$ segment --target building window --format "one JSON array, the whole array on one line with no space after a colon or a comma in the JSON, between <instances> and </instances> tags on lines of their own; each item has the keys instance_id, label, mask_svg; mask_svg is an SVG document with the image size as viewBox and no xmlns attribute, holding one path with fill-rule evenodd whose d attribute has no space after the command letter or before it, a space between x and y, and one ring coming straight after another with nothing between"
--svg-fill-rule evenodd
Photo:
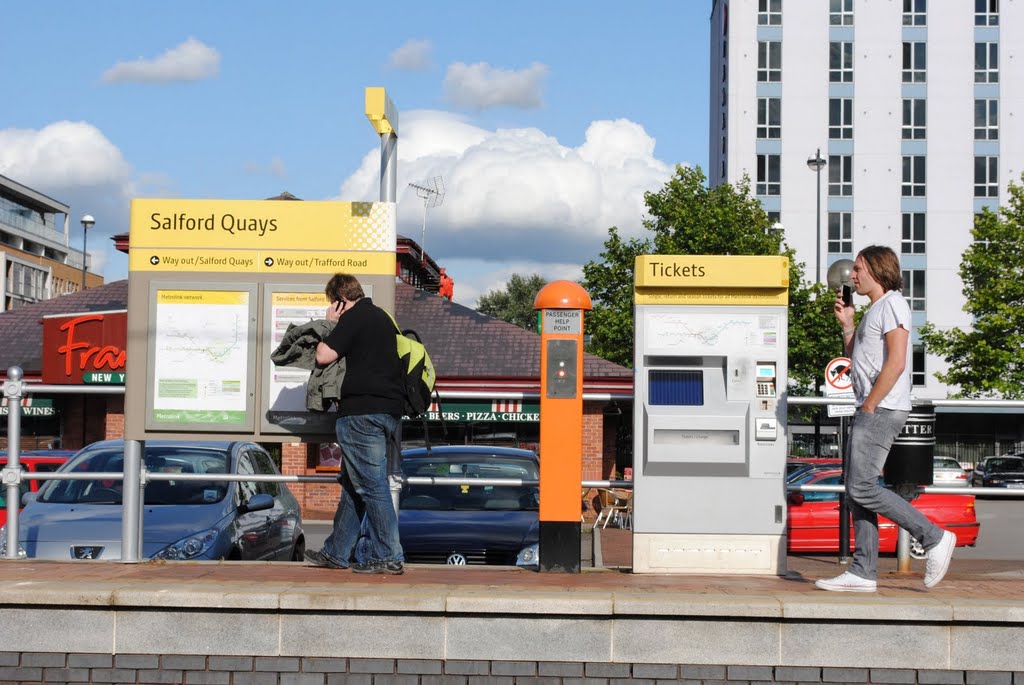
<instances>
[{"instance_id":1,"label":"building window","mask_svg":"<svg viewBox=\"0 0 1024 685\"><path fill-rule=\"evenodd\" d=\"M999 24L998 4L998 0L975 0L975 26L995 26Z\"/></svg>"},{"instance_id":2,"label":"building window","mask_svg":"<svg viewBox=\"0 0 1024 685\"><path fill-rule=\"evenodd\" d=\"M829 24L833 26L846 26L853 25L853 0L830 0L830 7Z\"/></svg>"},{"instance_id":3,"label":"building window","mask_svg":"<svg viewBox=\"0 0 1024 685\"><path fill-rule=\"evenodd\" d=\"M903 9L902 22L904 26L922 26L926 25L926 14L927 0L903 0Z\"/></svg>"},{"instance_id":4,"label":"building window","mask_svg":"<svg viewBox=\"0 0 1024 685\"><path fill-rule=\"evenodd\" d=\"M926 80L926 42L903 42L902 77L902 83L924 83Z\"/></svg>"},{"instance_id":5,"label":"building window","mask_svg":"<svg viewBox=\"0 0 1024 685\"><path fill-rule=\"evenodd\" d=\"M829 53L829 82L853 82L853 42L830 42Z\"/></svg>"},{"instance_id":6,"label":"building window","mask_svg":"<svg viewBox=\"0 0 1024 685\"><path fill-rule=\"evenodd\" d=\"M975 83L998 83L999 79L998 68L998 43L994 42L979 42L975 44Z\"/></svg>"},{"instance_id":7,"label":"building window","mask_svg":"<svg viewBox=\"0 0 1024 685\"><path fill-rule=\"evenodd\" d=\"M771 230L775 230L776 225L781 225L781 213L777 211L769 211L766 212Z\"/></svg>"},{"instance_id":8,"label":"building window","mask_svg":"<svg viewBox=\"0 0 1024 685\"><path fill-rule=\"evenodd\" d=\"M902 236L901 253L906 255L917 254L925 254L926 224L926 215L923 213L904 213L902 216Z\"/></svg>"},{"instance_id":9,"label":"building window","mask_svg":"<svg viewBox=\"0 0 1024 685\"><path fill-rule=\"evenodd\" d=\"M758 0L758 25L782 25L782 0Z\"/></svg>"},{"instance_id":10,"label":"building window","mask_svg":"<svg viewBox=\"0 0 1024 685\"><path fill-rule=\"evenodd\" d=\"M830 98L829 103L829 139L853 139L852 113L852 105L853 103L851 98Z\"/></svg>"},{"instance_id":11,"label":"building window","mask_svg":"<svg viewBox=\"0 0 1024 685\"><path fill-rule=\"evenodd\" d=\"M772 154L765 154L763 155L757 155L757 170L756 195L781 195L781 187L780 155Z\"/></svg>"},{"instance_id":12,"label":"building window","mask_svg":"<svg viewBox=\"0 0 1024 685\"><path fill-rule=\"evenodd\" d=\"M828 196L852 196L853 190L852 155L830 155L828 159Z\"/></svg>"},{"instance_id":13,"label":"building window","mask_svg":"<svg viewBox=\"0 0 1024 685\"><path fill-rule=\"evenodd\" d=\"M998 197L998 156L975 156L974 173L974 197L984 198L985 197Z\"/></svg>"},{"instance_id":14,"label":"building window","mask_svg":"<svg viewBox=\"0 0 1024 685\"><path fill-rule=\"evenodd\" d=\"M903 99L902 139L906 140L918 140L925 139L926 135L926 99Z\"/></svg>"},{"instance_id":15,"label":"building window","mask_svg":"<svg viewBox=\"0 0 1024 685\"><path fill-rule=\"evenodd\" d=\"M903 156L902 161L902 178L901 195L904 197L922 197L926 195L926 160L925 156Z\"/></svg>"},{"instance_id":16,"label":"building window","mask_svg":"<svg viewBox=\"0 0 1024 685\"><path fill-rule=\"evenodd\" d=\"M776 139L781 137L781 98L775 97L758 98L757 138L764 139Z\"/></svg>"},{"instance_id":17,"label":"building window","mask_svg":"<svg viewBox=\"0 0 1024 685\"><path fill-rule=\"evenodd\" d=\"M759 41L758 46L758 61L757 82L781 82L782 57L781 50L783 45L778 41Z\"/></svg>"},{"instance_id":18,"label":"building window","mask_svg":"<svg viewBox=\"0 0 1024 685\"><path fill-rule=\"evenodd\" d=\"M852 213L846 212L830 212L828 215L828 252L833 253L848 254L852 254Z\"/></svg>"},{"instance_id":19,"label":"building window","mask_svg":"<svg viewBox=\"0 0 1024 685\"><path fill-rule=\"evenodd\" d=\"M925 311L925 276L926 274L925 270L902 270L903 284L903 294L907 301L909 306L912 311Z\"/></svg>"},{"instance_id":20,"label":"building window","mask_svg":"<svg viewBox=\"0 0 1024 685\"><path fill-rule=\"evenodd\" d=\"M994 98L980 98L975 100L975 113L974 136L975 140L998 140L998 100Z\"/></svg>"},{"instance_id":21,"label":"building window","mask_svg":"<svg viewBox=\"0 0 1024 685\"><path fill-rule=\"evenodd\" d=\"M912 361L911 380L913 386L924 386L926 383L925 360L926 357L923 345L914 345L912 349Z\"/></svg>"}]
</instances>

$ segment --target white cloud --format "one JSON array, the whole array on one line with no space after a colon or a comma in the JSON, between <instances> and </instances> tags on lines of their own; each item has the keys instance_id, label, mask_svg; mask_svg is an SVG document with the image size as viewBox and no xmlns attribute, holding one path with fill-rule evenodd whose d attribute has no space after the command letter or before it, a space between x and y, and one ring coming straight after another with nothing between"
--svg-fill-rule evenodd
<instances>
[{"instance_id":1,"label":"white cloud","mask_svg":"<svg viewBox=\"0 0 1024 685\"><path fill-rule=\"evenodd\" d=\"M523 108L536 108L542 105L542 85L549 69L546 65L535 63L524 69L517 71L497 68L483 62L470 65L460 62L450 64L445 75L444 87L447 98L457 106L475 109L484 109L504 106Z\"/></svg>"},{"instance_id":2,"label":"white cloud","mask_svg":"<svg viewBox=\"0 0 1024 685\"><path fill-rule=\"evenodd\" d=\"M165 83L195 81L213 78L218 74L221 58L219 52L196 39L191 37L181 44L152 59L140 58L130 62L119 62L105 71L101 79L108 83L130 82L137 83Z\"/></svg>"},{"instance_id":3,"label":"white cloud","mask_svg":"<svg viewBox=\"0 0 1024 685\"><path fill-rule=\"evenodd\" d=\"M428 71L432 66L430 55L433 46L430 40L424 40L411 39L391 53L389 63L390 67L397 70L410 71Z\"/></svg>"},{"instance_id":4,"label":"white cloud","mask_svg":"<svg viewBox=\"0 0 1024 685\"><path fill-rule=\"evenodd\" d=\"M428 209L425 248L456 280L456 302L473 305L479 295L504 284L511 273L538 273L548 279L581 277L581 264L598 257L611 226L617 226L624 237L642 236L645 211L643 192L659 190L672 175L672 167L654 157L655 141L639 124L625 119L591 122L579 148L566 147L536 128L487 130L473 125L466 118L437 111L412 111L403 115L403 128L398 145L398 181L399 233L420 242L424 203L407 184L442 175L447 193L440 207ZM379 195L379 150L369 151L358 169L341 185L338 200L376 200Z\"/></svg>"},{"instance_id":5,"label":"white cloud","mask_svg":"<svg viewBox=\"0 0 1024 685\"><path fill-rule=\"evenodd\" d=\"M60 121L39 129L0 129L0 173L18 182L70 206L68 221L69 241L72 247L81 249L82 230L78 219L86 213L94 215L96 223L88 234L88 251L91 257L90 270L103 274L109 280L123 277L127 270L127 257L115 251L109 236L128 231L129 200L138 193L139 188L133 177L134 173L118 148L96 127L85 122ZM160 174L144 177L146 187L159 181ZM63 232L63 225L58 224L57 229Z\"/></svg>"}]
</instances>

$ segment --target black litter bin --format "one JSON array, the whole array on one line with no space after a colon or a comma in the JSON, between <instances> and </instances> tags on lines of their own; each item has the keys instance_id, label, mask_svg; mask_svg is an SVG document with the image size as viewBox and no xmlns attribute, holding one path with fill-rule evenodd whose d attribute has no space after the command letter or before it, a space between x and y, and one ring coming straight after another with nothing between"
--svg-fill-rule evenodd
<instances>
[{"instance_id":1,"label":"black litter bin","mask_svg":"<svg viewBox=\"0 0 1024 685\"><path fill-rule=\"evenodd\" d=\"M933 462L935 443L935 419L934 406L930 405L913 406L906 423L892 446L883 469L884 480L889 486L912 485L931 485L933 481Z\"/></svg>"}]
</instances>

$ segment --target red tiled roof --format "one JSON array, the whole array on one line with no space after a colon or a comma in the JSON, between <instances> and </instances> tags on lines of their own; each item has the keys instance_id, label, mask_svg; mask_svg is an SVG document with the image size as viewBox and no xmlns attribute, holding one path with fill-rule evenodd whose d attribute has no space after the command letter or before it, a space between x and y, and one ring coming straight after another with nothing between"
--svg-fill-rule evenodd
<instances>
[{"instance_id":1,"label":"red tiled roof","mask_svg":"<svg viewBox=\"0 0 1024 685\"><path fill-rule=\"evenodd\" d=\"M441 388L484 386L490 389L526 390L539 388L540 364L540 339L539 335L398 281L396 285L396 318L403 328L415 330L424 342L436 368ZM30 376L41 373L42 319L45 315L125 309L127 300L127 280L121 280L88 290L26 306L0 314L0 374L5 375L8 366L19 365ZM633 370L586 353L584 360L584 379L587 390L632 392Z\"/></svg>"}]
</instances>

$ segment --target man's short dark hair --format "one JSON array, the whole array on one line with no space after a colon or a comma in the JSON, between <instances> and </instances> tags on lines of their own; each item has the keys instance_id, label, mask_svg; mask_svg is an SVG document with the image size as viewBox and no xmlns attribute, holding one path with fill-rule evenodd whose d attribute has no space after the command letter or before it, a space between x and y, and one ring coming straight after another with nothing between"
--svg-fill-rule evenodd
<instances>
[{"instance_id":1,"label":"man's short dark hair","mask_svg":"<svg viewBox=\"0 0 1024 685\"><path fill-rule=\"evenodd\" d=\"M365 294L357 278L350 274L336 273L329 281L325 289L325 294L331 302L337 302L343 298L353 302L363 298Z\"/></svg>"}]
</instances>

